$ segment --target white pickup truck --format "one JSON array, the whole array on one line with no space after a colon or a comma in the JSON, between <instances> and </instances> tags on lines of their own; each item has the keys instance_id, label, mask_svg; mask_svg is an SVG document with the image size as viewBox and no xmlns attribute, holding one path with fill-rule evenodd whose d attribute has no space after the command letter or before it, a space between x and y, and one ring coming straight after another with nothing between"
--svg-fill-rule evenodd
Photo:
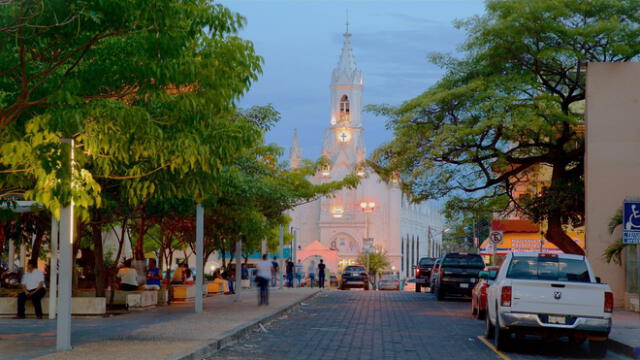
<instances>
[{"instance_id":1,"label":"white pickup truck","mask_svg":"<svg viewBox=\"0 0 640 360\"><path fill-rule=\"evenodd\" d=\"M486 334L487 338L493 337L497 348L503 350L508 348L513 336L536 335L550 338L569 337L574 343L581 343L588 339L591 353L602 357L606 355L613 308L613 295L608 285L604 284L594 275L586 258L580 255L536 253L516 253L508 254L497 275L494 282L488 289L487 301Z\"/></svg>"}]
</instances>

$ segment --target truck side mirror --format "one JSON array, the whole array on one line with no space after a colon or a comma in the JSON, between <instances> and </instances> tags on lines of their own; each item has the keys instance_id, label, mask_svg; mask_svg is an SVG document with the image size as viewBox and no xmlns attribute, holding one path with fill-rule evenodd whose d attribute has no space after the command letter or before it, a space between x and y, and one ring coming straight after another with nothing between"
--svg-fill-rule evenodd
<instances>
[{"instance_id":1,"label":"truck side mirror","mask_svg":"<svg viewBox=\"0 0 640 360\"><path fill-rule=\"evenodd\" d=\"M497 277L497 271L493 270L491 271L489 271L488 274L489 280L495 280Z\"/></svg>"},{"instance_id":2,"label":"truck side mirror","mask_svg":"<svg viewBox=\"0 0 640 360\"><path fill-rule=\"evenodd\" d=\"M479 278L481 279L488 280L489 278L489 273L486 271L483 271L479 272Z\"/></svg>"}]
</instances>

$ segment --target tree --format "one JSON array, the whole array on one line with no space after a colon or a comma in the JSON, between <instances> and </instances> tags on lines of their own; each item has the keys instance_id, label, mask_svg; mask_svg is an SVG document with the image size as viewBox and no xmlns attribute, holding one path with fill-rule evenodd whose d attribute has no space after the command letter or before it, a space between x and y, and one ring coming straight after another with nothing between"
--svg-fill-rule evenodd
<instances>
[{"instance_id":1,"label":"tree","mask_svg":"<svg viewBox=\"0 0 640 360\"><path fill-rule=\"evenodd\" d=\"M377 277L389 268L390 263L388 257L386 250L379 248L375 248L373 252L369 253L360 253L357 257L356 261L360 264L366 264L368 274L374 277L370 280L373 284L377 284Z\"/></svg>"},{"instance_id":2,"label":"tree","mask_svg":"<svg viewBox=\"0 0 640 360\"><path fill-rule=\"evenodd\" d=\"M609 2L593 0L489 0L486 4L486 14L457 23L468 32L461 60L439 54L431 56L431 60L443 67L446 73L439 82L419 96L397 107L377 106L370 109L391 118L389 125L394 131L394 140L376 150L373 159L377 166L402 173L405 180L404 187L418 200L451 196L461 196L485 199L507 197L515 209L535 221L548 221L546 239L568 253L583 253L582 249L563 231L563 224L580 225L584 222L584 178L583 102L585 98L585 74L587 62L635 60L640 53L640 39L636 35L640 23L637 0ZM519 197L515 189L528 182L532 174L543 171L546 166L550 169L550 179L539 189Z\"/></svg>"}]
</instances>

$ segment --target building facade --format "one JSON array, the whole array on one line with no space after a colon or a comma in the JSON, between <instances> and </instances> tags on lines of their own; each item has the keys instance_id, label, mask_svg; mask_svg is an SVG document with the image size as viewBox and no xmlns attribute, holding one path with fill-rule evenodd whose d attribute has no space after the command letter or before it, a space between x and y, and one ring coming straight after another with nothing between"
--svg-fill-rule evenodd
<instances>
[{"instance_id":1,"label":"building facade","mask_svg":"<svg viewBox=\"0 0 640 360\"><path fill-rule=\"evenodd\" d=\"M435 203L411 204L402 194L397 181L385 182L375 173L364 166L366 153L362 109L362 96L364 81L362 72L357 68L351 44L351 34L347 32L344 36L344 42L338 63L332 74L330 86L330 101L329 124L325 131L322 146L322 155L329 163L310 179L313 183L321 183L339 180L349 174L356 173L362 178L358 188L340 190L331 197L327 197L299 206L291 212L293 228L296 234L297 257L308 267L313 260L316 265L322 258L332 273L339 272L346 265L355 263L364 246L372 245L375 251L385 251L391 263L390 271L398 272L403 277L413 276L413 267L421 256L437 256L441 248L443 220ZM290 165L297 168L302 158L302 152L296 131L290 151Z\"/></svg>"}]
</instances>

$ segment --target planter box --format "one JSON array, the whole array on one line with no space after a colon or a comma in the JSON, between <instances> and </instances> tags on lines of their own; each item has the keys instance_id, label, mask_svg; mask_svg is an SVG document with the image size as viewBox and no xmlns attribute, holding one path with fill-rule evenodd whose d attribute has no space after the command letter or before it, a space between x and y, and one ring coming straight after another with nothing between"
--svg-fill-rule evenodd
<instances>
[{"instance_id":1,"label":"planter box","mask_svg":"<svg viewBox=\"0 0 640 360\"><path fill-rule=\"evenodd\" d=\"M171 297L172 301L191 301L195 299L195 285L171 285L170 290Z\"/></svg>"},{"instance_id":2,"label":"planter box","mask_svg":"<svg viewBox=\"0 0 640 360\"><path fill-rule=\"evenodd\" d=\"M208 294L212 294L212 295L228 293L229 291L228 284L226 280L218 280L220 281L215 281L207 283L206 289Z\"/></svg>"},{"instance_id":3,"label":"planter box","mask_svg":"<svg viewBox=\"0 0 640 360\"><path fill-rule=\"evenodd\" d=\"M102 315L106 313L106 298L88 297L72 297L72 315ZM16 315L17 311L17 297L0 297L0 315ZM41 299L42 309L44 314L49 314L49 297L45 297ZM25 308L27 315L36 313L30 300L27 300Z\"/></svg>"}]
</instances>

